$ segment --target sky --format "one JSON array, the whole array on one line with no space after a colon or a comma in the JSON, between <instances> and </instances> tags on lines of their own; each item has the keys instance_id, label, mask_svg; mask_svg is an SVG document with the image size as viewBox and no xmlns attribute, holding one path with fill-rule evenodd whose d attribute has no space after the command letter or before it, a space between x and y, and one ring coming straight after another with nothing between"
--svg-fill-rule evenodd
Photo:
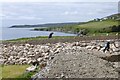
<instances>
[{"instance_id":1,"label":"sky","mask_svg":"<svg viewBox=\"0 0 120 80\"><path fill-rule=\"evenodd\" d=\"M120 0L0 0L0 2L118 2Z\"/></svg>"},{"instance_id":2,"label":"sky","mask_svg":"<svg viewBox=\"0 0 120 80\"><path fill-rule=\"evenodd\" d=\"M2 26L5 27L11 26L13 25L35 24L53 23L71 22L83 22L91 20L91 19L100 18L114 14L118 13L118 0L114 0L114 3L113 0L104 0L107 2L105 2L101 0L101 2L95 1L97 0L91 0L93 1L89 2L86 0L82 1L74 0L69 0L69 2L66 1L68 0L61 0L61 2L53 0L51 0L51 2L46 0L42 1L42 0L38 2L35 0L32 2L34 0L31 0L28 2L24 0L15 0L17 1L12 0L11 1L4 0L0 6L1 10L0 11L0 17L2 20Z\"/></svg>"}]
</instances>

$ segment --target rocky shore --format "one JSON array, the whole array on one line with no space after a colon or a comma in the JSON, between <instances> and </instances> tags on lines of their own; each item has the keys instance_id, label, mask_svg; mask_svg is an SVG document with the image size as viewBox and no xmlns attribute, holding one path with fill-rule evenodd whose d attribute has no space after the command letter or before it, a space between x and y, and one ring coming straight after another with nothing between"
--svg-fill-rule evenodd
<instances>
[{"instance_id":1,"label":"rocky shore","mask_svg":"<svg viewBox=\"0 0 120 80\"><path fill-rule=\"evenodd\" d=\"M119 64L119 56L120 50L119 48L115 48L112 46L114 52L110 55L108 52L104 53L102 51L102 47L98 52L98 50L104 43L104 41L93 40L93 41L86 42L84 41L71 42L73 43L67 42L62 42L51 44L53 43L39 44L27 44L29 43L23 44L16 44L12 45L6 44L1 44L1 50L2 52L0 54L0 62L5 65L10 65L19 64L21 65L26 64L30 64L34 61L38 61L40 65L41 67L41 65L45 64L44 68L38 73L32 77L35 78L64 78L104 78L108 77L112 78L116 78L118 77L118 73L115 69L119 67L118 62ZM118 45L120 42L118 41L116 41L117 46L120 46ZM113 58L113 56L115 57L117 58Z\"/></svg>"}]
</instances>

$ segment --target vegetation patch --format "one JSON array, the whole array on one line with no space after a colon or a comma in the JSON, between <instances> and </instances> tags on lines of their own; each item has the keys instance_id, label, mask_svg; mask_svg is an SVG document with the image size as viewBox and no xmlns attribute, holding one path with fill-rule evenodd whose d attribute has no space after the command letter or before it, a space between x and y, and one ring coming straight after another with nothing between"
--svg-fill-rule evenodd
<instances>
[{"instance_id":1,"label":"vegetation patch","mask_svg":"<svg viewBox=\"0 0 120 80\"><path fill-rule=\"evenodd\" d=\"M34 40L44 40L48 39L48 36L36 36L38 37L33 37L25 38L21 38L8 40L4 40L2 41L3 43L6 42L24 42ZM53 36L52 39L56 39L69 38L73 38L75 36Z\"/></svg>"},{"instance_id":2,"label":"vegetation patch","mask_svg":"<svg viewBox=\"0 0 120 80\"><path fill-rule=\"evenodd\" d=\"M2 78L16 78L24 73L27 67L29 67L29 65L6 65L2 67Z\"/></svg>"},{"instance_id":3,"label":"vegetation patch","mask_svg":"<svg viewBox=\"0 0 120 80\"><path fill-rule=\"evenodd\" d=\"M58 31L70 33L75 33L75 34L82 30L84 30L84 33L86 34L89 33L90 34L97 33L95 34L100 33L106 33L119 32L120 30L120 24L119 26L118 21L114 20L106 20L102 21L91 21L84 23L79 24L70 26L56 27L42 28L36 28L33 30L47 31Z\"/></svg>"}]
</instances>

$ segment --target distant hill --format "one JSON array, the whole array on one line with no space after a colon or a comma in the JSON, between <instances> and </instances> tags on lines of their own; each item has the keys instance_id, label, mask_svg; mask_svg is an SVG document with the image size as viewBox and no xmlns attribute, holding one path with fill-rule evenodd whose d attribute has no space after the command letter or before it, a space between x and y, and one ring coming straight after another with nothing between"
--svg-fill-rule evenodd
<instances>
[{"instance_id":1,"label":"distant hill","mask_svg":"<svg viewBox=\"0 0 120 80\"><path fill-rule=\"evenodd\" d=\"M8 28L28 28L41 27L57 27L61 26L62 28L62 26L71 25L80 24L80 22L71 22L67 23L51 23L43 24L31 25L14 25Z\"/></svg>"},{"instance_id":2,"label":"distant hill","mask_svg":"<svg viewBox=\"0 0 120 80\"><path fill-rule=\"evenodd\" d=\"M75 25L68 26L64 26L60 27L62 26L56 27L42 28L36 28L33 30L37 30L40 31L38 30L43 31L58 31L70 33L80 33L78 32L83 31L84 34L88 34L88 33L92 34L99 33L109 33L116 32L120 32L120 23L119 25L120 19L120 14L115 14L105 17L101 18L97 18L87 22L81 23L79 23Z\"/></svg>"},{"instance_id":3,"label":"distant hill","mask_svg":"<svg viewBox=\"0 0 120 80\"><path fill-rule=\"evenodd\" d=\"M119 25L120 19L120 13L116 14L115 14L101 18L97 18L89 21L87 22L77 22L61 23L49 23L45 24L29 25L14 25L9 28L34 28L34 30L39 31L57 31L70 33L74 33L76 34L82 31L85 35L89 33L89 34L104 33L120 32L120 23ZM46 28L41 28L41 27L45 27Z\"/></svg>"},{"instance_id":4,"label":"distant hill","mask_svg":"<svg viewBox=\"0 0 120 80\"><path fill-rule=\"evenodd\" d=\"M51 23L43 24L29 25L15 25L8 27L11 28L26 28L39 27L59 27L68 26L82 24L86 24L88 22L69 22L67 23ZM120 12L119 14L115 14L105 17L101 18L97 18L93 20L89 21L89 22L93 22L92 21L94 22L97 21L101 21L109 19L110 20L120 20Z\"/></svg>"}]
</instances>

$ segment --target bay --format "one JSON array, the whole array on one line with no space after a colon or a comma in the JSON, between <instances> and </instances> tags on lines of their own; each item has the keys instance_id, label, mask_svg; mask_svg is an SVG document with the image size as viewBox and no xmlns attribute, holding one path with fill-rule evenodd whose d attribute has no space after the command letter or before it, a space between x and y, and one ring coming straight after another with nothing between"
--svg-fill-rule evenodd
<instances>
[{"instance_id":1,"label":"bay","mask_svg":"<svg viewBox=\"0 0 120 80\"><path fill-rule=\"evenodd\" d=\"M32 28L12 28L2 27L4 28L0 29L0 37L1 35L0 40L7 40L20 38L31 37L43 36L47 36L52 32L54 32L53 36L75 36L75 34L70 34L61 32L47 31L34 31L30 29L34 29Z\"/></svg>"}]
</instances>

